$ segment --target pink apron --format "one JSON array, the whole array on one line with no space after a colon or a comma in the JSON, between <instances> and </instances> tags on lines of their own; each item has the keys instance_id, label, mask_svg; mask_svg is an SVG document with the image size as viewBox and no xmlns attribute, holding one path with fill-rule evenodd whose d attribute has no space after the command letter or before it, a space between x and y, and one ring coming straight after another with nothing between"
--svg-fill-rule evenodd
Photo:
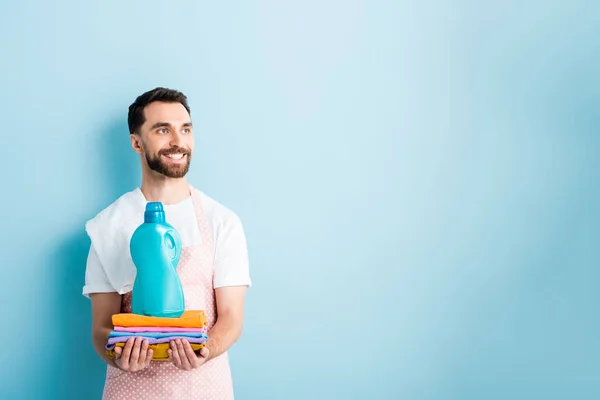
<instances>
[{"instance_id":1,"label":"pink apron","mask_svg":"<svg viewBox=\"0 0 600 400\"><path fill-rule=\"evenodd\" d=\"M229 400L234 398L231 374L227 352L218 357L212 359L200 367L191 371L180 370L169 361L152 361L148 368L134 373L125 372L108 365L103 396L104 400L167 399ZM184 247L177 270L183 287L185 299L185 309L203 309L207 316L210 342L210 330L216 322L217 315L213 284L214 260L214 245L208 223L203 212L198 192L192 188L192 197L201 234L202 244L195 246ZM131 292L123 295L122 312L131 313Z\"/></svg>"}]
</instances>

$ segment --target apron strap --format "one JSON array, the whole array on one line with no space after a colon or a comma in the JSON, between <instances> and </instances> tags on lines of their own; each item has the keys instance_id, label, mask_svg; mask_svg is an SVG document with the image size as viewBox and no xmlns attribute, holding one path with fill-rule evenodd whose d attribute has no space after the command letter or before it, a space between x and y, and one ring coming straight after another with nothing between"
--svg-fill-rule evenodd
<instances>
[{"instance_id":1,"label":"apron strap","mask_svg":"<svg viewBox=\"0 0 600 400\"><path fill-rule=\"evenodd\" d=\"M209 226L203 209L199 191L194 188L190 186L190 191L192 195L192 200L194 205L195 213L197 220L198 226L201 234L202 244L210 247L210 253L212 257L211 262L211 267L214 271L215 248L213 238L210 232Z\"/></svg>"}]
</instances>

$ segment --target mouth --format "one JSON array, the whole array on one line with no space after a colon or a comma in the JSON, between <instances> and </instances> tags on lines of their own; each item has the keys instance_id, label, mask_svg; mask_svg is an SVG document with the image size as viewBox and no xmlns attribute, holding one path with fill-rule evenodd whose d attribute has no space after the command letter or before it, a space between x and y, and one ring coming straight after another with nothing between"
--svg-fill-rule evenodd
<instances>
[{"instance_id":1,"label":"mouth","mask_svg":"<svg viewBox=\"0 0 600 400\"><path fill-rule=\"evenodd\" d=\"M162 154L162 157L166 158L169 162L173 163L180 164L185 162L188 154L176 152L178 153Z\"/></svg>"}]
</instances>

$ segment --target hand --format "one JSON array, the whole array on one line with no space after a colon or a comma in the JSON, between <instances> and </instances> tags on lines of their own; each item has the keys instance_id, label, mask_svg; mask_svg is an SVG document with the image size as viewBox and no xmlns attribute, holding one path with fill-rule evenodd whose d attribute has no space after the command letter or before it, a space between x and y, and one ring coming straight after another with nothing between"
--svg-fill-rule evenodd
<instances>
[{"instance_id":1,"label":"hand","mask_svg":"<svg viewBox=\"0 0 600 400\"><path fill-rule=\"evenodd\" d=\"M139 371L149 366L153 355L153 350L149 348L148 341L140 337L129 338L124 347L115 346L115 363L117 367L124 371L133 372Z\"/></svg>"},{"instance_id":2,"label":"hand","mask_svg":"<svg viewBox=\"0 0 600 400\"><path fill-rule=\"evenodd\" d=\"M175 366L183 370L189 371L199 367L207 361L209 355L209 351L205 346L200 350L199 354L196 354L187 340L183 339L175 339L177 340L169 342L171 347L168 351L168 355Z\"/></svg>"}]
</instances>

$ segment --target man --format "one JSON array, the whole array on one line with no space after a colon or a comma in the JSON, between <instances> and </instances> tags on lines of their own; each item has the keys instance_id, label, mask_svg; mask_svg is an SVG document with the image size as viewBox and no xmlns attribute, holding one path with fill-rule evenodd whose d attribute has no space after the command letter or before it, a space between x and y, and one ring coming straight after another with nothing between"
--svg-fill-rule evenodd
<instances>
[{"instance_id":1,"label":"man","mask_svg":"<svg viewBox=\"0 0 600 400\"><path fill-rule=\"evenodd\" d=\"M132 149L140 155L142 174L141 186L125 194L86 223L86 230L92 241L87 262L83 294L92 300L92 339L95 350L107 364L103 399L230 399L234 397L227 351L241 336L246 289L251 285L245 236L240 220L235 213L190 185L186 179L194 149L193 125L186 96L175 90L157 88L139 96L129 108L128 120ZM186 309L204 310L208 320L208 340L204 348L195 353L187 341L172 341L168 349L169 361L152 360L153 352L147 341L138 338L129 340L124 347L115 347L115 359L109 358L105 351L108 335L113 328L111 315L131 311L131 294L136 272L129 250L129 241L134 231L142 222L146 202L159 201L164 205L166 220L180 233L183 248L177 272L183 285Z\"/></svg>"}]
</instances>

